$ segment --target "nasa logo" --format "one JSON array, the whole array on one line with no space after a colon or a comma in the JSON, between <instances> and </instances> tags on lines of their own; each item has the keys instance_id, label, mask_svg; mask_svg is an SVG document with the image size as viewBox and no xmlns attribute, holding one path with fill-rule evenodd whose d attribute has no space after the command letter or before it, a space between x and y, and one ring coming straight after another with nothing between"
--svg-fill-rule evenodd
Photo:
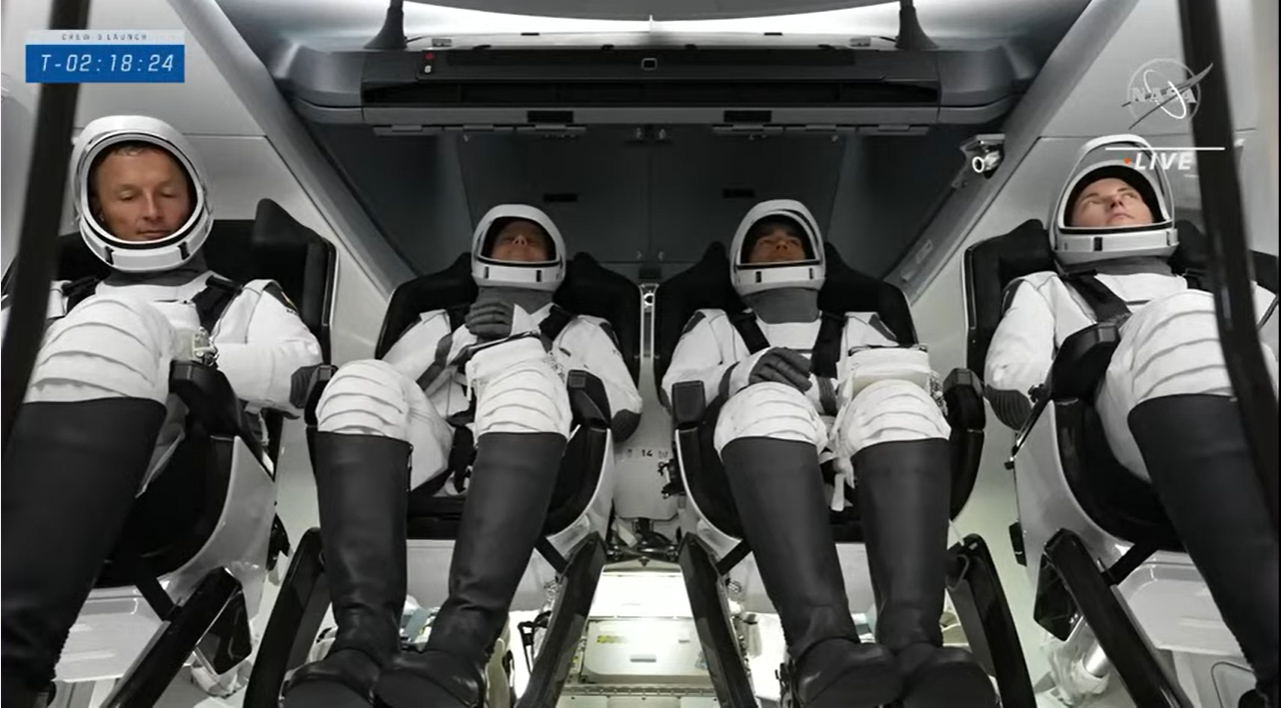
<instances>
[{"instance_id":1,"label":"nasa logo","mask_svg":"<svg viewBox=\"0 0 1281 708\"><path fill-rule=\"evenodd\" d=\"M1196 75L1181 62L1170 59L1157 59L1145 63L1131 76L1127 87L1126 100L1122 105L1128 108L1135 120L1129 127L1133 129L1149 116L1159 111L1176 120L1191 120L1200 106L1200 83L1213 67L1212 65Z\"/></svg>"}]
</instances>

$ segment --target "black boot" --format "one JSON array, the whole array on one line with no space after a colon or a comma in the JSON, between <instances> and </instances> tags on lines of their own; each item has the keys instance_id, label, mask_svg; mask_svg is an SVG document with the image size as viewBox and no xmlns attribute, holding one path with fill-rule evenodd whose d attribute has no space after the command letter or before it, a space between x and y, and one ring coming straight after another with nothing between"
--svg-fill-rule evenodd
<instances>
[{"instance_id":1,"label":"black boot","mask_svg":"<svg viewBox=\"0 0 1281 708\"><path fill-rule=\"evenodd\" d=\"M1149 400L1135 407L1128 420L1158 496L1191 559L1196 564L1227 626L1238 641L1266 696L1270 690L1274 707L1278 666L1278 542L1253 464L1237 404L1230 398L1212 395L1178 395Z\"/></svg>"},{"instance_id":2,"label":"black boot","mask_svg":"<svg viewBox=\"0 0 1281 708\"><path fill-rule=\"evenodd\" d=\"M861 644L850 611L831 529L816 448L810 443L759 437L737 439L724 446L721 455L737 510L768 596L779 613L792 666L794 688L806 708L855 708L881 706L898 698L901 687L890 652L883 646Z\"/></svg>"},{"instance_id":3,"label":"black boot","mask_svg":"<svg viewBox=\"0 0 1281 708\"><path fill-rule=\"evenodd\" d=\"M990 679L967 650L943 647L940 623L945 592L951 473L950 445L945 439L883 442L861 450L853 459L865 542L878 612L876 632L878 640L894 652L904 683L903 708L990 708L997 703Z\"/></svg>"},{"instance_id":4,"label":"black boot","mask_svg":"<svg viewBox=\"0 0 1281 708\"><path fill-rule=\"evenodd\" d=\"M482 705L486 689L483 679L491 650L506 622L510 605L543 528L567 440L556 433L489 433L479 436L474 465L450 569L449 596L434 619L426 648L420 653L401 653L379 680L376 691L380 703L393 708L440 707L477 707Z\"/></svg>"},{"instance_id":5,"label":"black boot","mask_svg":"<svg viewBox=\"0 0 1281 708\"><path fill-rule=\"evenodd\" d=\"M67 636L105 560L116 543L146 473L166 410L163 404L145 399L114 398L77 402L40 402L21 405L3 461L2 514L2 627L0 647L4 708L27 708L51 682Z\"/></svg>"},{"instance_id":6,"label":"black boot","mask_svg":"<svg viewBox=\"0 0 1281 708\"><path fill-rule=\"evenodd\" d=\"M409 443L382 436L319 432L315 437L315 473L324 559L337 627L336 640L325 659L300 668L286 687L283 708L366 708L373 703L373 688L382 669L399 650L399 627L406 595L406 539L407 499L411 448Z\"/></svg>"}]
</instances>

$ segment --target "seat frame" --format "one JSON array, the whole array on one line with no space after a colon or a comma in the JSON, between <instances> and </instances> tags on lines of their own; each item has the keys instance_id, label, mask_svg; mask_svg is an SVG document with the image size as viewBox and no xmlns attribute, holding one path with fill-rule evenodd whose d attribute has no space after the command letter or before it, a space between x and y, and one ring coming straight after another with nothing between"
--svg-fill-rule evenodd
<instances>
[{"instance_id":1,"label":"seat frame","mask_svg":"<svg viewBox=\"0 0 1281 708\"><path fill-rule=\"evenodd\" d=\"M689 500L694 532L685 535L677 552L717 696L723 705L755 705L750 680L730 615L727 589L732 583L728 575L749 553L720 462L711 446L713 420L708 420L702 383L674 386L672 402L677 480L669 487ZM949 549L949 585L957 610L980 663L997 678L1005 706L1035 706L1035 702L1017 633L989 552L980 536L972 535ZM656 299L656 380L659 386L684 324L695 310L713 308L732 312L744 309L729 280L729 264L723 245L713 243L698 264L659 287ZM827 277L818 299L823 311L874 312L902 344L918 343L906 300L899 289L848 268L832 244L826 244ZM948 375L944 387L954 466L951 517L955 517L966 503L975 483L983 440L986 415L975 375L959 368ZM846 509L830 514L837 545L861 552L862 532L854 489L845 488ZM785 700L795 700L786 665L780 672ZM682 299L686 288L696 293L692 304Z\"/></svg>"},{"instance_id":2,"label":"seat frame","mask_svg":"<svg viewBox=\"0 0 1281 708\"><path fill-rule=\"evenodd\" d=\"M1078 332L1063 341L1045 384L1033 390L1034 407L1017 435L1006 466L1014 475L1020 519L1010 527L1017 561L1026 566L1035 591L1034 620L1058 639L1067 642L1082 624L1087 625L1138 705L1192 706L1178 678L1157 657L1157 648L1187 655L1186 647L1199 647L1210 662L1232 657L1242 673L1249 675L1234 640L1224 627L1208 627L1203 618L1219 615L1197 570L1188 557L1152 489L1116 461L1103 434L1093 399L1120 338L1117 326L1103 323ZM1004 235L969 246L965 254L965 277L969 327L968 366L981 371L1003 309L1007 285L1018 277L1056 268L1047 233L1039 221L1030 220ZM1170 260L1175 273L1197 273L1204 262L1205 238L1189 223L1179 222L1180 248ZM1260 285L1276 292L1277 257L1255 252L1254 259ZM1182 585L1184 601L1171 604L1171 591ZM1193 672L1191 660L1181 656L1180 673Z\"/></svg>"},{"instance_id":3,"label":"seat frame","mask_svg":"<svg viewBox=\"0 0 1281 708\"><path fill-rule=\"evenodd\" d=\"M605 561L605 543L613 494L613 439L609 404L600 381L586 371L572 370L566 377L574 423L565 458L586 461L562 471L534 557L522 585L527 596L543 599L549 583L558 588L543 642L531 668L529 684L517 703L519 708L554 704L567 678ZM301 542L267 626L244 703L247 708L277 705L286 674L304 664L330 603L318 529L310 529ZM632 322L640 308L640 290L625 277L606 269L582 252L568 262L565 280L553 300L575 314L600 317L610 323L632 377L638 377L639 322ZM417 598L445 596L444 574L424 573L420 569L447 570L466 497L432 496L426 498L411 491L408 542L409 593ZM479 292L470 272L470 254L462 254L446 269L411 280L397 288L390 301L375 354L382 357L424 311L447 310L457 319ZM316 431L315 405L336 367L319 369L311 386L306 415L309 444Z\"/></svg>"},{"instance_id":4,"label":"seat frame","mask_svg":"<svg viewBox=\"0 0 1281 708\"><path fill-rule=\"evenodd\" d=\"M253 652L249 621L258 609L266 576L277 555L289 549L275 512L275 482L272 470L284 417L276 411L263 411L270 441L264 448L225 376L215 367L193 362L173 362L169 379L170 390L188 407L186 435L166 467L139 498L76 623L103 630L74 633L67 642L57 672L59 683L74 685L109 678L120 679L103 706L151 705L160 698L180 669L193 658L217 675L232 669ZM329 316L336 265L335 246L300 224L272 200L260 200L254 220L217 220L203 252L210 269L241 282L261 278L275 279L299 306L302 318L328 353ZM78 233L59 238L58 278L72 280L87 276L105 277L110 271L86 249Z\"/></svg>"}]
</instances>

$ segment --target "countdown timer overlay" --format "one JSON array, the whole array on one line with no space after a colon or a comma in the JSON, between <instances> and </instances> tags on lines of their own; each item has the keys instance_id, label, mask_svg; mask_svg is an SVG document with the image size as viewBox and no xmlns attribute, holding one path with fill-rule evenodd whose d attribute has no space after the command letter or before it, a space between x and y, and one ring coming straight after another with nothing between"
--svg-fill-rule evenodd
<instances>
[{"instance_id":1,"label":"countdown timer overlay","mask_svg":"<svg viewBox=\"0 0 1281 708\"><path fill-rule=\"evenodd\" d=\"M30 32L25 45L26 81L33 84L72 83L183 83L185 76L185 33L179 30L43 30Z\"/></svg>"}]
</instances>

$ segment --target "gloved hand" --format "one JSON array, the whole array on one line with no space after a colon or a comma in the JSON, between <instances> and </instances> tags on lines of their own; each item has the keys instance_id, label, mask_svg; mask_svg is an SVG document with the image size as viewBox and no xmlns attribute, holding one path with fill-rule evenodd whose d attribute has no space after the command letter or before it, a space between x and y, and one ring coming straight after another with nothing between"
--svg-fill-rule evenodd
<instances>
[{"instance_id":1,"label":"gloved hand","mask_svg":"<svg viewBox=\"0 0 1281 708\"><path fill-rule=\"evenodd\" d=\"M514 316L514 304L498 300L476 301L468 311L464 321L467 328L481 341L489 341L502 339L511 335Z\"/></svg>"},{"instance_id":2,"label":"gloved hand","mask_svg":"<svg viewBox=\"0 0 1281 708\"><path fill-rule=\"evenodd\" d=\"M810 362L805 356L794 350L780 347L774 347L761 353L754 363L749 359L738 366L751 365L747 378L747 385L765 382L774 382L792 386L804 394L813 385L810 379Z\"/></svg>"}]
</instances>

